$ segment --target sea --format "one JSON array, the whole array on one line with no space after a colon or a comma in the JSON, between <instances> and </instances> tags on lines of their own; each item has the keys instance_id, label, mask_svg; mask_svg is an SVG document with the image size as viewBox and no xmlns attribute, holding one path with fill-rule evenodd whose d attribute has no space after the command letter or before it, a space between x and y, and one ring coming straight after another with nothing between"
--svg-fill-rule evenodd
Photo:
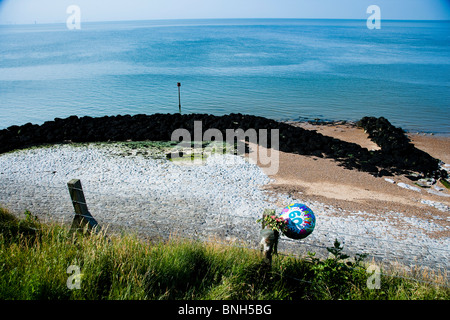
<instances>
[{"instance_id":1,"label":"sea","mask_svg":"<svg viewBox=\"0 0 450 320\"><path fill-rule=\"evenodd\" d=\"M369 29L365 20L242 19L225 19L221 20L182 20L95 22L81 22L80 29L70 30L65 23L21 25L0 25L0 129L27 123L41 124L57 117L120 115L129 114L178 113L181 106L181 113L206 113L216 115L235 113L250 114L278 120L306 121L310 120L333 121L356 121L365 116L386 117L392 124L408 131L450 136L450 21L381 21L381 29Z\"/></svg>"}]
</instances>

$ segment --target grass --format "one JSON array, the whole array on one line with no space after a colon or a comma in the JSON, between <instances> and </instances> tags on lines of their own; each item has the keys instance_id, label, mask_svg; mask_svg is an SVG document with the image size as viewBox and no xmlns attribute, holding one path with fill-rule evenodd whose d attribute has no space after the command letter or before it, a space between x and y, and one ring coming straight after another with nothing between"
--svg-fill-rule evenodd
<instances>
[{"instance_id":1,"label":"grass","mask_svg":"<svg viewBox=\"0 0 450 320\"><path fill-rule=\"evenodd\" d=\"M175 239L154 243L146 242L131 234L105 236L101 233L71 233L67 227L56 224L41 223L28 211L23 218L19 218L0 208L0 299L39 300L43 299L80 300L169 300L173 299L194 300L278 300L367 299L406 299L449 300L450 290L447 286L428 283L433 279L442 283L447 280L432 274L415 274L413 278L426 280L419 281L405 277L381 276L381 289L369 289L367 285L368 274L362 255L350 262L342 252L342 248L337 241L329 249L333 256L324 260L317 259L312 253L304 259L279 255L274 257L272 268L264 267L259 251L215 243L205 243ZM68 266L76 266L82 274L72 273Z\"/></svg>"}]
</instances>

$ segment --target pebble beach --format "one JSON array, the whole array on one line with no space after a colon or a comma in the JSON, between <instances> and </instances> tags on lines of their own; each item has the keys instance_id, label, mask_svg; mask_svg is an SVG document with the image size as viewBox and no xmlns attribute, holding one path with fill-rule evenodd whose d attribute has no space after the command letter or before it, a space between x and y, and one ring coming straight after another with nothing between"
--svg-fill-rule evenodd
<instances>
[{"instance_id":1,"label":"pebble beach","mask_svg":"<svg viewBox=\"0 0 450 320\"><path fill-rule=\"evenodd\" d=\"M200 165L168 160L160 149L149 155L149 149L132 148L120 143L67 143L14 151L0 155L0 205L16 213L28 210L42 219L70 223L73 217L73 208L67 187L67 181L80 178L89 210L100 225L116 232L130 231L149 239L177 236L258 248L260 226L257 222L265 209L275 209L278 213L287 205L294 202L306 204L314 211L317 221L316 230L304 240L292 240L282 235L278 250L284 254L304 255L309 251L324 256L328 254L326 250L337 238L344 246L344 251L351 254L366 253L370 258L387 262L399 262L407 266L417 265L446 271L449 266L450 236L450 191L437 183L430 188L419 188L404 176L376 177L366 172L344 168L331 159L280 152L280 170L275 174L266 174L263 167L244 156L228 154L211 154ZM362 129L344 125L313 126L309 124L298 124L343 140L348 139L367 148L376 148ZM411 141L445 163L450 163L448 152L449 138L416 135Z\"/></svg>"}]
</instances>

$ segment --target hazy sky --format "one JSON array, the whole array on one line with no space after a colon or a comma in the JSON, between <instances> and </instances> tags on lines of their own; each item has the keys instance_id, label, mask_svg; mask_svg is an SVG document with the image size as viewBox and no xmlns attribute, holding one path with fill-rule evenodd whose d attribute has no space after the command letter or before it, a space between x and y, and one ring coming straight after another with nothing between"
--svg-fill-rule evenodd
<instances>
[{"instance_id":1,"label":"hazy sky","mask_svg":"<svg viewBox=\"0 0 450 320\"><path fill-rule=\"evenodd\" d=\"M370 16L366 12L368 5L378 5L381 10L382 19L439 20L450 20L450 0L127 0L123 1L115 0L0 0L0 24L11 23L34 23L65 22L68 16L66 10L69 5L78 5L81 10L81 21L143 20L162 19L234 18L309 18L340 19L366 19Z\"/></svg>"}]
</instances>

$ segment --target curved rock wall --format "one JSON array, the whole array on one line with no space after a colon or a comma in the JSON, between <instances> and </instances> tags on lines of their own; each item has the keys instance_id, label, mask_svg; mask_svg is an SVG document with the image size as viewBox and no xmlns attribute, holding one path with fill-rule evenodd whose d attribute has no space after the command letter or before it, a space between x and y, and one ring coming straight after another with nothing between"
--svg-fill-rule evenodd
<instances>
[{"instance_id":1,"label":"curved rock wall","mask_svg":"<svg viewBox=\"0 0 450 320\"><path fill-rule=\"evenodd\" d=\"M72 116L65 119L56 118L41 125L34 125L30 123L20 126L12 126L0 131L0 153L37 145L52 143L114 141L141 141L145 140L160 141L170 141L172 133L175 129L183 128L188 129L192 137L194 133L194 121L202 121L203 132L210 128L219 129L225 138L227 129L269 129L268 141L270 141L270 129L279 129L280 136L279 145L280 151L322 157L333 158L346 168L364 171L376 176L384 176L400 173L407 173L416 172L428 177L446 177L446 172L439 169L439 160L416 148L410 142L402 130L393 126L384 118L365 117L358 122L359 126L364 128L369 134L371 139L382 148L378 151L370 151L356 144L343 141L309 130L257 116L238 114L232 114L221 116L215 116L207 114L159 114L145 115L141 114L132 116L128 115L107 116L95 118L87 116L83 117Z\"/></svg>"}]
</instances>

